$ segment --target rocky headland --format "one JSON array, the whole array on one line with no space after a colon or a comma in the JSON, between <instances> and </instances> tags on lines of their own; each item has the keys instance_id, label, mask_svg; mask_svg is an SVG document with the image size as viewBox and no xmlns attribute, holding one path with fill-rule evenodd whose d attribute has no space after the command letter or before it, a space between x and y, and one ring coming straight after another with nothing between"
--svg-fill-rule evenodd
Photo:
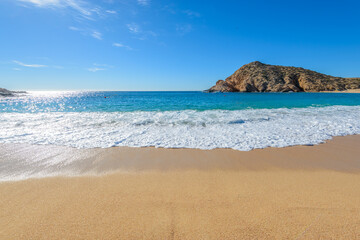
<instances>
[{"instance_id":1,"label":"rocky headland","mask_svg":"<svg viewBox=\"0 0 360 240\"><path fill-rule=\"evenodd\" d=\"M18 94L27 93L24 91L11 91L4 88L0 88L0 97L9 97L16 96Z\"/></svg>"},{"instance_id":2,"label":"rocky headland","mask_svg":"<svg viewBox=\"0 0 360 240\"><path fill-rule=\"evenodd\" d=\"M230 76L224 80L217 80L216 85L205 91L210 92L311 92L334 91L343 91L353 89L360 89L360 78L346 78L330 76L306 69L298 67L281 66L265 64L257 61L244 65Z\"/></svg>"}]
</instances>

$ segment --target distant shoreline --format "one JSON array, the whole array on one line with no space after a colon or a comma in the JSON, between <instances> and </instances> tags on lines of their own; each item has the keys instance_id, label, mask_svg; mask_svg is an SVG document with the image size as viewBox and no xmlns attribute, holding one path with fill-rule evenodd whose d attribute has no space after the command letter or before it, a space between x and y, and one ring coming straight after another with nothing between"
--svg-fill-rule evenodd
<instances>
[{"instance_id":1,"label":"distant shoreline","mask_svg":"<svg viewBox=\"0 0 360 240\"><path fill-rule=\"evenodd\" d=\"M360 89L347 89L349 90L339 91L321 91L324 93L360 93Z\"/></svg>"},{"instance_id":2,"label":"distant shoreline","mask_svg":"<svg viewBox=\"0 0 360 240\"><path fill-rule=\"evenodd\" d=\"M13 97L18 95L16 94L25 94L28 92L24 91L11 91L7 89L3 88L0 88L0 97Z\"/></svg>"}]
</instances>

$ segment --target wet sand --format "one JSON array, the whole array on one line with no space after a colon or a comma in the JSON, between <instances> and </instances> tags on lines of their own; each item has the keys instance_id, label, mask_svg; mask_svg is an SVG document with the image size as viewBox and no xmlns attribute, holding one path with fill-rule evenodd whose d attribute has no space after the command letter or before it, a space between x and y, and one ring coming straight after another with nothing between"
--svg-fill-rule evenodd
<instances>
[{"instance_id":1,"label":"wet sand","mask_svg":"<svg viewBox=\"0 0 360 240\"><path fill-rule=\"evenodd\" d=\"M65 175L75 175L84 174L84 176L42 178L0 183L0 239L360 239L360 136L336 137L325 144L314 146L299 146L276 149L272 148L243 152L226 149L219 149L207 151L188 149L123 148L79 150L65 147L12 144L0 144L0 173L4 175L5 168L10 168L13 161L13 173L20 174L26 160L39 159L37 164L27 164L30 169L43 166L43 171L31 170L34 177L42 174ZM70 158L70 162L63 162Z\"/></svg>"}]
</instances>

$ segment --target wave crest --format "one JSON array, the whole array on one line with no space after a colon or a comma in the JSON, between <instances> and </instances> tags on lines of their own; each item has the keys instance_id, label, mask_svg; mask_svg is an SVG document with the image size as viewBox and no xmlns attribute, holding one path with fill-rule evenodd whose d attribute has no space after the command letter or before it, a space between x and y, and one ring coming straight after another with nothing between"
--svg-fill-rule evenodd
<instances>
[{"instance_id":1,"label":"wave crest","mask_svg":"<svg viewBox=\"0 0 360 240\"><path fill-rule=\"evenodd\" d=\"M44 113L0 113L0 142L8 143L51 144L69 146L79 148L109 147L116 146L144 147L151 146L169 148L197 148L202 149L229 148L246 151L257 148L274 147L282 147L296 145L318 144L334 136L340 136L354 134L360 134L360 106L333 106L329 107L317 108L312 107L306 108L282 109L254 109L230 111L222 110L195 111L191 110L178 111L149 112L84 112L80 113L74 112L62 113L58 112Z\"/></svg>"}]
</instances>

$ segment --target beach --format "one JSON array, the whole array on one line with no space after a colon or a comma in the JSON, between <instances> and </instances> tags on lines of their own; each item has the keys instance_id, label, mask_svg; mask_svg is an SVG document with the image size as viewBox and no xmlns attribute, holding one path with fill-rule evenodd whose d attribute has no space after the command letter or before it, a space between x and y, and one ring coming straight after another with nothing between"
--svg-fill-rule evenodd
<instances>
[{"instance_id":1,"label":"beach","mask_svg":"<svg viewBox=\"0 0 360 240\"><path fill-rule=\"evenodd\" d=\"M360 93L360 89L350 89L348 90L342 91L340 92L347 93Z\"/></svg>"},{"instance_id":2,"label":"beach","mask_svg":"<svg viewBox=\"0 0 360 240\"><path fill-rule=\"evenodd\" d=\"M339 91L325 91L323 92L332 93L360 93L360 89L347 89L349 90Z\"/></svg>"},{"instance_id":3,"label":"beach","mask_svg":"<svg viewBox=\"0 0 360 240\"><path fill-rule=\"evenodd\" d=\"M1 27L0 88L0 240L68 240L89 239L124 240L260 240L287 239L360 240L360 71L359 64L360 46L359 17L360 1L345 2L295 1L204 1L101 0L15 0L0 2Z\"/></svg>"},{"instance_id":4,"label":"beach","mask_svg":"<svg viewBox=\"0 0 360 240\"><path fill-rule=\"evenodd\" d=\"M259 149L250 151L239 151L228 149L203 150L193 149L130 148L124 147L85 149L78 149L66 147L17 144L0 144L0 158L3 166L9 166L4 163L35 159L45 155L48 163L50 158L59 163L54 167L48 167L47 177L17 181L0 182L0 239L360 239L360 135L353 136L337 137L323 144L312 146L301 146ZM63 160L72 156L72 164L66 165ZM34 177L42 174L34 172Z\"/></svg>"}]
</instances>

